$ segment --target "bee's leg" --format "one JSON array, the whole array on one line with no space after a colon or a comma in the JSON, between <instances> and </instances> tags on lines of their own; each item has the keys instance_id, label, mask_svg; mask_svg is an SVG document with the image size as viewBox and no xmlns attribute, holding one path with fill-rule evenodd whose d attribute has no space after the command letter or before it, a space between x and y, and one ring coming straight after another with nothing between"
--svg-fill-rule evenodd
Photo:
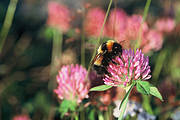
<instances>
[{"instance_id":1,"label":"bee's leg","mask_svg":"<svg viewBox=\"0 0 180 120\"><path fill-rule=\"evenodd\" d=\"M120 52L117 56L122 60L123 60L121 56L121 54ZM119 64L112 60L112 63L116 65L120 65ZM114 56L114 58L115 58L115 57Z\"/></svg>"},{"instance_id":2,"label":"bee's leg","mask_svg":"<svg viewBox=\"0 0 180 120\"><path fill-rule=\"evenodd\" d=\"M103 67L105 66L99 65L101 66L97 65L94 65L93 67L95 71L96 69L97 74L101 75L105 74L107 70Z\"/></svg>"},{"instance_id":3,"label":"bee's leg","mask_svg":"<svg viewBox=\"0 0 180 120\"><path fill-rule=\"evenodd\" d=\"M102 61L102 65L104 66L108 66L110 61L109 60L106 56L102 56L104 57Z\"/></svg>"},{"instance_id":4,"label":"bee's leg","mask_svg":"<svg viewBox=\"0 0 180 120\"><path fill-rule=\"evenodd\" d=\"M106 67L102 65L98 66L99 65L95 65L93 66L97 73L97 74L102 75L106 74L111 77L112 76L108 71Z\"/></svg>"},{"instance_id":5,"label":"bee's leg","mask_svg":"<svg viewBox=\"0 0 180 120\"><path fill-rule=\"evenodd\" d=\"M112 76L108 71L106 67L104 67L104 73L109 76L112 77Z\"/></svg>"},{"instance_id":6,"label":"bee's leg","mask_svg":"<svg viewBox=\"0 0 180 120\"><path fill-rule=\"evenodd\" d=\"M116 62L112 60L112 63L116 65L118 65L118 63L116 63Z\"/></svg>"},{"instance_id":7,"label":"bee's leg","mask_svg":"<svg viewBox=\"0 0 180 120\"><path fill-rule=\"evenodd\" d=\"M111 60L107 57L106 57L102 60L104 60L103 63L103 65L102 65L104 73L111 77L113 76L108 72L107 67L109 66L109 62L111 62Z\"/></svg>"}]
</instances>

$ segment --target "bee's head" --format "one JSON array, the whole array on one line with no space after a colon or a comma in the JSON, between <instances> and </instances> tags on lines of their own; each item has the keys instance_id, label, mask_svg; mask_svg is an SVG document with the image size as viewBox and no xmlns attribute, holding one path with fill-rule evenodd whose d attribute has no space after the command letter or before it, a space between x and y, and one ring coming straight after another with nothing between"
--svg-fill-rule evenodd
<instances>
[{"instance_id":1,"label":"bee's head","mask_svg":"<svg viewBox=\"0 0 180 120\"><path fill-rule=\"evenodd\" d=\"M115 44L114 42L113 47L112 49L114 50L112 50L115 56L116 55L123 53L122 52L122 46L120 44L116 43Z\"/></svg>"}]
</instances>

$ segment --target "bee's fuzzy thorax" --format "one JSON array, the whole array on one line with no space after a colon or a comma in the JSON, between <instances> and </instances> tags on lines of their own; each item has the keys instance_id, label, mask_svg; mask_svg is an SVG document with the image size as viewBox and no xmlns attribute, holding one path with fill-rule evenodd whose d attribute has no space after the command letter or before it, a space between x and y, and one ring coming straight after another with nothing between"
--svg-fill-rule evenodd
<instances>
[{"instance_id":1,"label":"bee's fuzzy thorax","mask_svg":"<svg viewBox=\"0 0 180 120\"><path fill-rule=\"evenodd\" d=\"M102 43L99 47L97 51L97 54L95 58L94 59L94 68L97 72L99 74L108 74L108 73L106 69L109 64L109 62L111 62L113 61L111 60L117 56L121 55L122 51L122 46L118 43L112 40L108 40L107 42Z\"/></svg>"}]
</instances>

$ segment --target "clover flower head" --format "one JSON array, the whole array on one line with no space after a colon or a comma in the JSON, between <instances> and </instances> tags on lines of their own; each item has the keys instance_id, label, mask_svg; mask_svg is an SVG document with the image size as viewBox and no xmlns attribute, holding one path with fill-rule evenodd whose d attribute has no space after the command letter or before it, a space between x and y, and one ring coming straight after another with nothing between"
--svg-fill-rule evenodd
<instances>
[{"instance_id":1,"label":"clover flower head","mask_svg":"<svg viewBox=\"0 0 180 120\"><path fill-rule=\"evenodd\" d=\"M62 67L57 76L58 87L54 91L58 96L60 100L66 99L67 100L76 101L76 103L80 103L84 98L88 98L88 93L89 85L87 81L85 79L87 73L86 69L79 65L75 65L71 64L73 65L67 65Z\"/></svg>"},{"instance_id":2,"label":"clover flower head","mask_svg":"<svg viewBox=\"0 0 180 120\"><path fill-rule=\"evenodd\" d=\"M145 22L144 21L143 25L142 22L143 20L142 16L141 15L137 15L135 14L131 16L130 16L127 21L127 27L126 34L127 34L126 36L128 40L137 40L138 38L141 26L141 23L142 25L142 37L144 36L144 35L148 30L149 29L147 23Z\"/></svg>"},{"instance_id":3,"label":"clover flower head","mask_svg":"<svg viewBox=\"0 0 180 120\"><path fill-rule=\"evenodd\" d=\"M104 13L103 9L96 7L97 8L93 8L89 9L89 10L85 19L84 24L85 33L89 36L98 37L100 33L102 25L103 25L104 20L105 16L105 11ZM106 27L104 27L104 32L106 31Z\"/></svg>"},{"instance_id":4,"label":"clover flower head","mask_svg":"<svg viewBox=\"0 0 180 120\"><path fill-rule=\"evenodd\" d=\"M48 15L47 24L52 27L54 27L58 29L63 32L67 32L68 31L70 27L70 23L71 19L69 9L65 6L56 2L49 2L48 5Z\"/></svg>"},{"instance_id":5,"label":"clover flower head","mask_svg":"<svg viewBox=\"0 0 180 120\"><path fill-rule=\"evenodd\" d=\"M157 51L161 49L163 44L163 37L162 33L156 30L150 30L146 33L146 37L145 35L143 42L142 40L142 45L141 45L143 49L143 52L146 53L147 53L152 50Z\"/></svg>"},{"instance_id":6,"label":"clover flower head","mask_svg":"<svg viewBox=\"0 0 180 120\"><path fill-rule=\"evenodd\" d=\"M14 116L12 120L31 120L28 115L24 114L22 114Z\"/></svg>"},{"instance_id":7,"label":"clover flower head","mask_svg":"<svg viewBox=\"0 0 180 120\"><path fill-rule=\"evenodd\" d=\"M166 32L167 33L172 31L175 27L175 21L171 18L162 18L158 20L157 20L155 24L156 29L161 32Z\"/></svg>"},{"instance_id":8,"label":"clover flower head","mask_svg":"<svg viewBox=\"0 0 180 120\"><path fill-rule=\"evenodd\" d=\"M111 62L107 68L108 72L112 75L107 75L107 73L103 79L105 84L112 86L120 86L125 87L131 84L132 82L132 80L146 80L152 77L148 74L151 72L149 64L149 58L144 56L145 55L141 52L142 51L137 49L136 52L132 51L131 49L127 50L124 49L121 56L120 57L118 56L114 59L112 60L117 64L112 63Z\"/></svg>"}]
</instances>

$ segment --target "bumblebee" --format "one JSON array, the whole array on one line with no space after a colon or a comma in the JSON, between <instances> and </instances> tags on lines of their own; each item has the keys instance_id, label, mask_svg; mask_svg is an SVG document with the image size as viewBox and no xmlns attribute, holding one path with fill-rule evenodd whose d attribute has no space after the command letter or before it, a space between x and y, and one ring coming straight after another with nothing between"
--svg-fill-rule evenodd
<instances>
[{"instance_id":1,"label":"bumblebee","mask_svg":"<svg viewBox=\"0 0 180 120\"><path fill-rule=\"evenodd\" d=\"M122 46L118 43L112 40L107 40L109 41L105 42L99 46L98 51L97 49L97 54L93 60L93 67L95 71L96 69L97 74L104 75L102 74L106 74L110 75L110 73L106 70L108 69L106 69L110 62L111 62L115 64L117 64L113 61L111 60L117 56L120 56L122 53Z\"/></svg>"}]
</instances>

